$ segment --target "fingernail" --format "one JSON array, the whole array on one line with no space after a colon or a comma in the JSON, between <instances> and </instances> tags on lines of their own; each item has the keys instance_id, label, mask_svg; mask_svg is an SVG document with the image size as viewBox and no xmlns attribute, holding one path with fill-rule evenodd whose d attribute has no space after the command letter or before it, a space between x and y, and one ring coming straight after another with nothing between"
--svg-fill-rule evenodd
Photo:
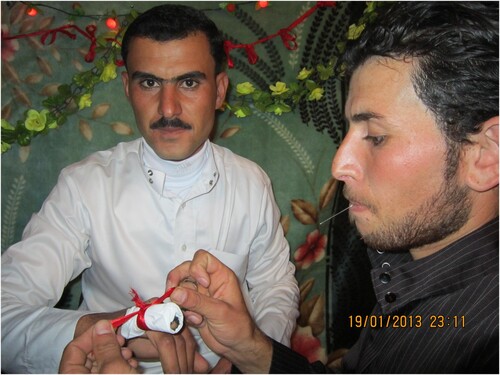
<instances>
[{"instance_id":1,"label":"fingernail","mask_svg":"<svg viewBox=\"0 0 500 375\"><path fill-rule=\"evenodd\" d=\"M111 324L109 322L105 320L101 320L96 323L94 329L97 335L102 335L111 333L113 331L112 328Z\"/></svg>"},{"instance_id":2,"label":"fingernail","mask_svg":"<svg viewBox=\"0 0 500 375\"><path fill-rule=\"evenodd\" d=\"M186 300L187 298L187 294L184 290L176 288L172 293L170 297L170 299L174 302L179 304L183 304Z\"/></svg>"},{"instance_id":3,"label":"fingernail","mask_svg":"<svg viewBox=\"0 0 500 375\"><path fill-rule=\"evenodd\" d=\"M206 288L208 288L209 284L209 281L206 279L202 277L199 277L197 280L199 284Z\"/></svg>"},{"instance_id":4,"label":"fingernail","mask_svg":"<svg viewBox=\"0 0 500 375\"><path fill-rule=\"evenodd\" d=\"M190 314L190 315L185 316L185 317L190 323L196 325L194 326L198 326L203 322L203 318L199 316Z\"/></svg>"}]
</instances>

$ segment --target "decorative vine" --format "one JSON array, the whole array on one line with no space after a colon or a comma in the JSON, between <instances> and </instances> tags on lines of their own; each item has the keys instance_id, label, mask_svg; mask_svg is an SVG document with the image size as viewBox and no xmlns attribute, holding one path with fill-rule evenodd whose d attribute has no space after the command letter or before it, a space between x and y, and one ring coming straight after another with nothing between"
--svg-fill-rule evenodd
<instances>
[{"instance_id":1,"label":"decorative vine","mask_svg":"<svg viewBox=\"0 0 500 375\"><path fill-rule=\"evenodd\" d=\"M42 45L55 43L59 34L76 40L75 31L91 41L85 60L94 64L91 69L76 74L70 82L59 86L56 93L42 102L43 109L27 109L24 118L11 122L1 118L1 152L6 152L16 143L22 146L29 145L36 136L44 134L65 124L70 116L92 105L92 95L98 86L113 80L117 77L116 67L123 64L120 56L121 40L126 27L139 14L133 8L128 14L122 15L111 14L98 17L109 17L108 30L98 34L96 25L88 25L84 30L74 25L70 24L49 30L41 30L34 33L17 35L6 35L2 30L2 42L28 37L39 36ZM299 103L306 101L320 101L324 95L324 83L333 78L338 78L342 73L335 69L337 61L334 57L328 64L302 68L293 81L288 82L278 81L267 85L267 90L255 89L250 81L235 85L237 91L230 96L225 106L237 117L244 117L252 115L254 109L263 112L278 115L292 111ZM292 51L297 48L296 39L293 30L318 9L336 6L335 2L327 1L319 1L290 25L251 43L235 43L228 38L225 44L229 67L233 67L238 60L230 56L231 50L238 49L244 50L251 65L259 62L254 46L261 43L265 43L274 38L280 38L286 48ZM351 26L346 39L356 38L364 27L376 14L377 2L370 2L359 22ZM54 10L59 10L47 4L25 3L28 12L45 7ZM80 5L74 9L75 13L67 13L71 18L84 17L97 17L86 15ZM235 3L221 3L218 9L224 9L229 12L237 11ZM342 53L343 44L339 44L339 49ZM237 3L240 6L248 3Z\"/></svg>"}]
</instances>

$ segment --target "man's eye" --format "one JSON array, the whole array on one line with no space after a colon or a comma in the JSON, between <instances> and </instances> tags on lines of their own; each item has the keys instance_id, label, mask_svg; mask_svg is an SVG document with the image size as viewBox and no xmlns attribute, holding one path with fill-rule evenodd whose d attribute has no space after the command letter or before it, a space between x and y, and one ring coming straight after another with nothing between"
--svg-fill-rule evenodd
<instances>
[{"instance_id":1,"label":"man's eye","mask_svg":"<svg viewBox=\"0 0 500 375\"><path fill-rule=\"evenodd\" d=\"M382 144L384 141L386 137L384 136L367 136L363 139L370 141L374 146L378 146Z\"/></svg>"},{"instance_id":2,"label":"man's eye","mask_svg":"<svg viewBox=\"0 0 500 375\"><path fill-rule=\"evenodd\" d=\"M142 87L147 88L151 88L158 87L159 85L159 84L156 80L152 79L146 79L142 81L141 80L140 84Z\"/></svg>"},{"instance_id":3,"label":"man's eye","mask_svg":"<svg viewBox=\"0 0 500 375\"><path fill-rule=\"evenodd\" d=\"M196 80L192 79L187 79L183 81L182 80L181 87L186 88L190 88L188 89L194 88L199 84Z\"/></svg>"}]
</instances>

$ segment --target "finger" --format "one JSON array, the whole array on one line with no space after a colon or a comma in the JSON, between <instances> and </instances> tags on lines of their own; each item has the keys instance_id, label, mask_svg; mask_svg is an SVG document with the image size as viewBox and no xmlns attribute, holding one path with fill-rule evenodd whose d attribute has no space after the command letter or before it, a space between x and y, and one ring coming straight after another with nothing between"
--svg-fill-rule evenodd
<instances>
[{"instance_id":1,"label":"finger","mask_svg":"<svg viewBox=\"0 0 500 375\"><path fill-rule=\"evenodd\" d=\"M133 351L135 357L140 360L158 360L159 356L158 351L152 343L147 336L140 336L127 341L127 347Z\"/></svg>"},{"instance_id":2,"label":"finger","mask_svg":"<svg viewBox=\"0 0 500 375\"><path fill-rule=\"evenodd\" d=\"M123 359L121 348L116 335L110 322L102 319L95 324L93 334L93 350L99 372L105 373L106 372L113 371L130 372L130 367L127 361Z\"/></svg>"},{"instance_id":3,"label":"finger","mask_svg":"<svg viewBox=\"0 0 500 375\"><path fill-rule=\"evenodd\" d=\"M130 366L131 367L136 370L138 369L139 364L137 360L138 359L132 358L127 361Z\"/></svg>"},{"instance_id":4,"label":"finger","mask_svg":"<svg viewBox=\"0 0 500 375\"><path fill-rule=\"evenodd\" d=\"M206 269L210 262L210 259L214 257L205 250L198 250L195 254L192 261L188 261L184 262L172 270L167 277L167 289L171 287L175 287L181 284L181 281L192 277L197 283L207 288L210 282L209 276L205 269ZM196 263L194 269L194 274L193 271L193 263Z\"/></svg>"},{"instance_id":5,"label":"finger","mask_svg":"<svg viewBox=\"0 0 500 375\"><path fill-rule=\"evenodd\" d=\"M186 311L185 314L186 319L193 324L200 326L204 322L193 320L193 318L197 316L203 320L203 318L215 322L220 320L223 315L223 311L228 307L225 301L219 300L203 295L196 291L189 289L178 287L173 292L171 296L171 300L191 312L197 313L199 315L193 315Z\"/></svg>"},{"instance_id":6,"label":"finger","mask_svg":"<svg viewBox=\"0 0 500 375\"><path fill-rule=\"evenodd\" d=\"M196 280L190 276L188 276L180 281L179 286L196 290L198 290L198 284Z\"/></svg>"},{"instance_id":7,"label":"finger","mask_svg":"<svg viewBox=\"0 0 500 375\"><path fill-rule=\"evenodd\" d=\"M165 373L176 373L187 372L180 369L184 364L179 363L178 352L177 354L178 349L173 335L168 334L163 332L151 331L147 331L146 335L158 352L163 371Z\"/></svg>"},{"instance_id":8,"label":"finger","mask_svg":"<svg viewBox=\"0 0 500 375\"><path fill-rule=\"evenodd\" d=\"M194 367L193 369L194 373L203 374L207 374L209 370L210 366L209 362L198 352L195 352L194 361Z\"/></svg>"},{"instance_id":9,"label":"finger","mask_svg":"<svg viewBox=\"0 0 500 375\"><path fill-rule=\"evenodd\" d=\"M59 373L65 374L80 373L90 373L92 362L88 361L86 353L82 351L78 346L72 346L71 344L65 348L60 364Z\"/></svg>"},{"instance_id":10,"label":"finger","mask_svg":"<svg viewBox=\"0 0 500 375\"><path fill-rule=\"evenodd\" d=\"M185 339L182 335L173 335L176 346L177 355L181 372L186 373L192 373L193 364L188 361L192 361L192 357L190 358L188 351L188 345Z\"/></svg>"},{"instance_id":11,"label":"finger","mask_svg":"<svg viewBox=\"0 0 500 375\"><path fill-rule=\"evenodd\" d=\"M204 250L199 250L196 252L190 267L190 274L199 283L198 291L203 292L203 287L207 288L211 297L216 298L224 297L224 299L236 297L240 295L239 290L240 283L235 273L217 258L210 253Z\"/></svg>"},{"instance_id":12,"label":"finger","mask_svg":"<svg viewBox=\"0 0 500 375\"><path fill-rule=\"evenodd\" d=\"M92 351L92 337L93 327L91 327L82 334L69 343L64 350L61 360L59 370L60 373L90 373L91 367L88 366L87 357Z\"/></svg>"},{"instance_id":13,"label":"finger","mask_svg":"<svg viewBox=\"0 0 500 375\"><path fill-rule=\"evenodd\" d=\"M192 311L186 310L184 310L183 315L184 313L185 322L190 326L196 328L200 328L204 326L205 321L203 316L199 314Z\"/></svg>"},{"instance_id":14,"label":"finger","mask_svg":"<svg viewBox=\"0 0 500 375\"><path fill-rule=\"evenodd\" d=\"M177 287L170 296L172 301L177 303L183 307L207 317L209 313L212 318L213 316L214 310L225 304L233 306L239 306L244 305L244 300L241 293L239 280L232 270L226 266L215 257L206 251L202 250L198 250L189 266L189 271L191 275L198 283L198 293L188 290L182 286ZM211 298L202 298L202 293L208 287L208 293ZM183 269L187 266L183 264Z\"/></svg>"},{"instance_id":15,"label":"finger","mask_svg":"<svg viewBox=\"0 0 500 375\"><path fill-rule=\"evenodd\" d=\"M128 361L129 360L133 358L133 351L126 347L121 347L121 354L123 359Z\"/></svg>"},{"instance_id":16,"label":"finger","mask_svg":"<svg viewBox=\"0 0 500 375\"><path fill-rule=\"evenodd\" d=\"M229 360L225 358L221 358L215 366L211 371L210 373L215 374L231 374L232 364Z\"/></svg>"},{"instance_id":17,"label":"finger","mask_svg":"<svg viewBox=\"0 0 500 375\"><path fill-rule=\"evenodd\" d=\"M174 335L175 340L182 340L183 346L183 352L181 352L183 356L183 361L185 364L184 370L188 373L192 373L194 366L194 354L197 349L197 344L194 339L189 329L186 327L178 334Z\"/></svg>"},{"instance_id":18,"label":"finger","mask_svg":"<svg viewBox=\"0 0 500 375\"><path fill-rule=\"evenodd\" d=\"M167 290L173 287L177 287L181 282L182 280L187 278L191 275L189 273L189 269L191 262L187 261L182 263L176 267L171 271L169 273L167 277L166 290Z\"/></svg>"},{"instance_id":19,"label":"finger","mask_svg":"<svg viewBox=\"0 0 500 375\"><path fill-rule=\"evenodd\" d=\"M188 372L191 373L193 372L195 368L200 367L200 365L197 365L195 361L199 360L196 355L198 352L198 345L192 334L190 329L186 328L182 330L181 334L186 342L186 351L188 368Z\"/></svg>"},{"instance_id":20,"label":"finger","mask_svg":"<svg viewBox=\"0 0 500 375\"><path fill-rule=\"evenodd\" d=\"M93 361L91 365L91 373L94 374L99 374L99 371L97 362Z\"/></svg>"},{"instance_id":21,"label":"finger","mask_svg":"<svg viewBox=\"0 0 500 375\"><path fill-rule=\"evenodd\" d=\"M219 270L222 264L218 259L208 252L204 250L198 250L195 254L189 270L191 276L203 287L208 288L211 284L210 275Z\"/></svg>"}]
</instances>

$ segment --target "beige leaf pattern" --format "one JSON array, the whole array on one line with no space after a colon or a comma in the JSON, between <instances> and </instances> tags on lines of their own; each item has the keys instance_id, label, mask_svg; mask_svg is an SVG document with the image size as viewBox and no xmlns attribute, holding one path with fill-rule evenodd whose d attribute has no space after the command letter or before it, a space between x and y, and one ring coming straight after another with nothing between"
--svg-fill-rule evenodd
<instances>
[{"instance_id":1,"label":"beige leaf pattern","mask_svg":"<svg viewBox=\"0 0 500 375\"><path fill-rule=\"evenodd\" d=\"M13 87L12 89L13 95L15 100L23 104L28 107L31 107L32 105L31 101L27 95L23 90L18 87Z\"/></svg>"},{"instance_id":2,"label":"beige leaf pattern","mask_svg":"<svg viewBox=\"0 0 500 375\"><path fill-rule=\"evenodd\" d=\"M10 117L12 113L12 104L10 101L9 103L2 107L1 114L1 118L8 120Z\"/></svg>"},{"instance_id":3,"label":"beige leaf pattern","mask_svg":"<svg viewBox=\"0 0 500 375\"><path fill-rule=\"evenodd\" d=\"M113 122L111 125L112 130L116 133L122 135L129 135L133 134L133 131L129 125L123 122Z\"/></svg>"},{"instance_id":4,"label":"beige leaf pattern","mask_svg":"<svg viewBox=\"0 0 500 375\"><path fill-rule=\"evenodd\" d=\"M315 280L314 278L311 278L307 280L299 286L300 294L300 301L304 301L307 297L307 296L314 286Z\"/></svg>"},{"instance_id":5,"label":"beige leaf pattern","mask_svg":"<svg viewBox=\"0 0 500 375\"><path fill-rule=\"evenodd\" d=\"M57 48L56 47L52 47L51 50L50 49L52 55L57 62L60 62L61 60L61 56Z\"/></svg>"},{"instance_id":6,"label":"beige leaf pattern","mask_svg":"<svg viewBox=\"0 0 500 375\"><path fill-rule=\"evenodd\" d=\"M24 80L25 83L30 84L35 84L41 82L42 78L43 80L43 75L39 73L34 73L29 75L24 79Z\"/></svg>"},{"instance_id":7,"label":"beige leaf pattern","mask_svg":"<svg viewBox=\"0 0 500 375\"><path fill-rule=\"evenodd\" d=\"M46 17L41 20L39 24L39 29L45 29L52 25L53 22L55 18L56 17L52 16L50 17Z\"/></svg>"},{"instance_id":8,"label":"beige leaf pattern","mask_svg":"<svg viewBox=\"0 0 500 375\"><path fill-rule=\"evenodd\" d=\"M110 107L110 104L108 103L103 103L98 105L97 105L94 109L92 113L92 118L95 119L103 117L108 111Z\"/></svg>"},{"instance_id":9,"label":"beige leaf pattern","mask_svg":"<svg viewBox=\"0 0 500 375\"><path fill-rule=\"evenodd\" d=\"M19 31L20 34L24 34L32 30L36 21L36 18L34 17L28 17L23 20Z\"/></svg>"},{"instance_id":10,"label":"beige leaf pattern","mask_svg":"<svg viewBox=\"0 0 500 375\"><path fill-rule=\"evenodd\" d=\"M81 56L84 57L87 55L88 51L88 49L80 48L79 47L78 51Z\"/></svg>"},{"instance_id":11,"label":"beige leaf pattern","mask_svg":"<svg viewBox=\"0 0 500 375\"><path fill-rule=\"evenodd\" d=\"M19 157L22 163L25 163L27 160L30 154L31 148L30 146L23 146L19 148Z\"/></svg>"},{"instance_id":12,"label":"beige leaf pattern","mask_svg":"<svg viewBox=\"0 0 500 375\"><path fill-rule=\"evenodd\" d=\"M319 205L320 209L324 209L332 200L338 188L338 180L337 180L332 177L331 177L328 182L324 184L320 192L320 194Z\"/></svg>"},{"instance_id":13,"label":"beige leaf pattern","mask_svg":"<svg viewBox=\"0 0 500 375\"><path fill-rule=\"evenodd\" d=\"M307 326L311 326L314 337L321 333L324 329L324 309L325 299L323 295L317 295L310 299L304 302L300 306L300 315L298 320L298 324L303 327Z\"/></svg>"},{"instance_id":14,"label":"beige leaf pattern","mask_svg":"<svg viewBox=\"0 0 500 375\"><path fill-rule=\"evenodd\" d=\"M40 41L38 37L29 37L31 38L27 38L27 40L32 47L32 48L36 50L40 50L44 48L44 47Z\"/></svg>"},{"instance_id":15,"label":"beige leaf pattern","mask_svg":"<svg viewBox=\"0 0 500 375\"><path fill-rule=\"evenodd\" d=\"M20 22L25 16L25 13L28 6L19 2L17 2L15 6L11 9L10 16L10 23L12 24L16 24Z\"/></svg>"},{"instance_id":16,"label":"beige leaf pattern","mask_svg":"<svg viewBox=\"0 0 500 375\"><path fill-rule=\"evenodd\" d=\"M305 225L314 224L317 222L317 218L318 214L316 209L313 204L302 199L295 199L291 201L292 209L294 215L298 221Z\"/></svg>"},{"instance_id":17,"label":"beige leaf pattern","mask_svg":"<svg viewBox=\"0 0 500 375\"><path fill-rule=\"evenodd\" d=\"M221 138L223 139L232 137L235 134L240 130L240 127L238 126L233 126L223 131L222 135L221 133Z\"/></svg>"},{"instance_id":18,"label":"beige leaf pattern","mask_svg":"<svg viewBox=\"0 0 500 375\"><path fill-rule=\"evenodd\" d=\"M309 325L309 318L314 307L314 305L319 296L317 295L312 298L308 300L302 302L299 307L300 313L300 314L299 318L297 322L299 325L304 327Z\"/></svg>"},{"instance_id":19,"label":"beige leaf pattern","mask_svg":"<svg viewBox=\"0 0 500 375\"><path fill-rule=\"evenodd\" d=\"M2 75L6 78L10 80L14 83L17 84L21 83L21 81L18 74L17 73L16 69L8 62L3 61L5 62L2 62Z\"/></svg>"},{"instance_id":20,"label":"beige leaf pattern","mask_svg":"<svg viewBox=\"0 0 500 375\"><path fill-rule=\"evenodd\" d=\"M323 292L316 300L311 311L308 322L312 329L313 335L317 336L324 331L325 327L324 315L325 307L325 298Z\"/></svg>"},{"instance_id":21,"label":"beige leaf pattern","mask_svg":"<svg viewBox=\"0 0 500 375\"><path fill-rule=\"evenodd\" d=\"M45 58L38 56L37 57L37 62L40 68L43 73L49 76L52 76L52 69L49 63Z\"/></svg>"},{"instance_id":22,"label":"beige leaf pattern","mask_svg":"<svg viewBox=\"0 0 500 375\"><path fill-rule=\"evenodd\" d=\"M76 69L81 72L83 70L83 66L79 60L75 59L73 60L72 61L72 62Z\"/></svg>"},{"instance_id":23,"label":"beige leaf pattern","mask_svg":"<svg viewBox=\"0 0 500 375\"><path fill-rule=\"evenodd\" d=\"M58 90L58 87L61 85L58 83L52 83L44 86L40 92L41 95L46 96L51 96L57 94Z\"/></svg>"},{"instance_id":24,"label":"beige leaf pattern","mask_svg":"<svg viewBox=\"0 0 500 375\"><path fill-rule=\"evenodd\" d=\"M88 122L84 120L80 120L79 123L79 130L80 132L84 137L87 141L91 141L93 136L93 132L91 127L89 123Z\"/></svg>"},{"instance_id":25,"label":"beige leaf pattern","mask_svg":"<svg viewBox=\"0 0 500 375\"><path fill-rule=\"evenodd\" d=\"M284 216L283 216L280 221L281 224L284 232L285 237L286 236L288 232L290 224L290 219L288 215Z\"/></svg>"}]
</instances>

